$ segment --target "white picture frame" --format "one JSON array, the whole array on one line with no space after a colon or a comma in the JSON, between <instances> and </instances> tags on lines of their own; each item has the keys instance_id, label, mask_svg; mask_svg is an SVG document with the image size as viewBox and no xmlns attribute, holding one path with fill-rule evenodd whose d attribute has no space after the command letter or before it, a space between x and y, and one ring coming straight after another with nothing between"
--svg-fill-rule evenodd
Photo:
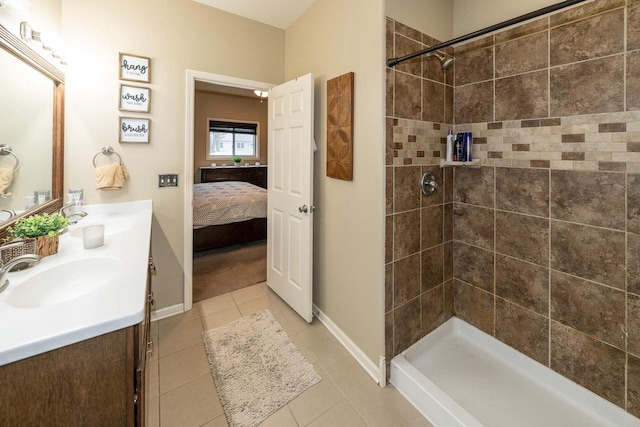
<instances>
[{"instance_id":1,"label":"white picture frame","mask_svg":"<svg viewBox=\"0 0 640 427\"><path fill-rule=\"evenodd\" d=\"M121 111L140 112L149 113L150 109L150 97L151 89L149 88L129 85L121 84L119 94L119 110Z\"/></svg>"},{"instance_id":2,"label":"white picture frame","mask_svg":"<svg viewBox=\"0 0 640 427\"><path fill-rule=\"evenodd\" d=\"M141 56L124 53L119 53L119 77L121 80L125 80L148 83L151 81L150 76L151 69L150 64L150 58Z\"/></svg>"},{"instance_id":3,"label":"white picture frame","mask_svg":"<svg viewBox=\"0 0 640 427\"><path fill-rule=\"evenodd\" d=\"M119 117L119 143L149 143L150 129L150 119L146 118L122 117Z\"/></svg>"}]
</instances>

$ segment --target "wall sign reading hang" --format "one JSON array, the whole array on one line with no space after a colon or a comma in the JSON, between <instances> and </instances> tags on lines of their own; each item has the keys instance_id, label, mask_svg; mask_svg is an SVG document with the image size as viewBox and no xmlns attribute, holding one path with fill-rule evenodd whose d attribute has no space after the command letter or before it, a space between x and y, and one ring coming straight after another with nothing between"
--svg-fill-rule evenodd
<instances>
[{"instance_id":1,"label":"wall sign reading hang","mask_svg":"<svg viewBox=\"0 0 640 427\"><path fill-rule=\"evenodd\" d=\"M150 120L146 118L142 118L120 117L119 121L120 127L120 134L119 143L128 142L149 143Z\"/></svg>"},{"instance_id":2,"label":"wall sign reading hang","mask_svg":"<svg viewBox=\"0 0 640 427\"><path fill-rule=\"evenodd\" d=\"M150 99L150 89L142 87L124 85L120 85L120 90L119 110L123 111L142 112L149 113Z\"/></svg>"},{"instance_id":3,"label":"wall sign reading hang","mask_svg":"<svg viewBox=\"0 0 640 427\"><path fill-rule=\"evenodd\" d=\"M119 53L120 60L119 61L120 71L119 75L121 80L126 80L150 83L150 59L147 57L138 56L124 53Z\"/></svg>"}]
</instances>

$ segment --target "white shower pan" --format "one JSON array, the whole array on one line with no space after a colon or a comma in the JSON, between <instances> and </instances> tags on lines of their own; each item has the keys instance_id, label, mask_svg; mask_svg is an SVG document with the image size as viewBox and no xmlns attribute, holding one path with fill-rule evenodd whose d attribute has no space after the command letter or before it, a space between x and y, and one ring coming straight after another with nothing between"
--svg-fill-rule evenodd
<instances>
[{"instance_id":1,"label":"white shower pan","mask_svg":"<svg viewBox=\"0 0 640 427\"><path fill-rule=\"evenodd\" d=\"M615 427L640 426L640 421L620 408L456 317L449 320L391 361L391 383L431 422L437 427L515 427L574 427L608 426Z\"/></svg>"}]
</instances>

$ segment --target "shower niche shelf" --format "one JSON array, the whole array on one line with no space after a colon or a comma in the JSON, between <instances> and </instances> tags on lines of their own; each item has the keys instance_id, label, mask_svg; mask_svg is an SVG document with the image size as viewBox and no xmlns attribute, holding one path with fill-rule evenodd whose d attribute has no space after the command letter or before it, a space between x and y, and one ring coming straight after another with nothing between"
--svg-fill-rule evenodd
<instances>
[{"instance_id":1,"label":"shower niche shelf","mask_svg":"<svg viewBox=\"0 0 640 427\"><path fill-rule=\"evenodd\" d=\"M440 166L441 168L448 167L454 167L459 166L477 168L481 167L480 160L476 159L471 161L466 162L454 161L450 161L440 160Z\"/></svg>"}]
</instances>

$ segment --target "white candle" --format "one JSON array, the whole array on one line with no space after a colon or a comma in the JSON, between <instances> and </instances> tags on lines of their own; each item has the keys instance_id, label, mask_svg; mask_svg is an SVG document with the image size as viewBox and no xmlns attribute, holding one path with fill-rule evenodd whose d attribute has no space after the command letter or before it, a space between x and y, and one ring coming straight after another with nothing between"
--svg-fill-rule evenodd
<instances>
[{"instance_id":1,"label":"white candle","mask_svg":"<svg viewBox=\"0 0 640 427\"><path fill-rule=\"evenodd\" d=\"M85 249L91 249L99 247L104 244L104 225L102 224L93 225L87 226L83 228L83 245Z\"/></svg>"}]
</instances>

